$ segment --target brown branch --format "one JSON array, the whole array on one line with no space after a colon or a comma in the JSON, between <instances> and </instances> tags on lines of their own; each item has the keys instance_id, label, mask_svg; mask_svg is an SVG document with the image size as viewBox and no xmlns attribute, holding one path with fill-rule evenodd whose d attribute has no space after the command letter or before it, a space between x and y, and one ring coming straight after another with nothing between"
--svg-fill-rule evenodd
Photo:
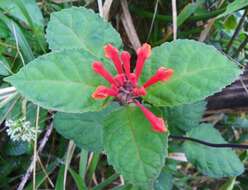
<instances>
[{"instance_id":1,"label":"brown branch","mask_svg":"<svg viewBox=\"0 0 248 190\"><path fill-rule=\"evenodd\" d=\"M121 18L122 23L127 35L132 46L135 50L139 48L141 45L141 44L136 31L134 26L130 12L129 12L127 0L121 0L122 13Z\"/></svg>"}]
</instances>

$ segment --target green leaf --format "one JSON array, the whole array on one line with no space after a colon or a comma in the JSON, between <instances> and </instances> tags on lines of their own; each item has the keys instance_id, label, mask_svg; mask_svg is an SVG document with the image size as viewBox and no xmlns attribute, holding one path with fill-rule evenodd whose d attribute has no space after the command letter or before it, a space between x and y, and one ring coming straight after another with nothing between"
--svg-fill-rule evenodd
<instances>
[{"instance_id":1,"label":"green leaf","mask_svg":"<svg viewBox=\"0 0 248 190\"><path fill-rule=\"evenodd\" d=\"M113 165L117 172L121 174L127 181L127 183L131 183L136 185L142 187L143 190L152 188L154 182L158 176L164 164L167 153L167 133L160 133L154 132L151 128L150 124L145 117L141 111L136 107L123 107L118 110L113 112L106 117L104 124L103 138L104 140L104 148L107 154L109 163Z\"/></svg>"},{"instance_id":2,"label":"green leaf","mask_svg":"<svg viewBox=\"0 0 248 190\"><path fill-rule=\"evenodd\" d=\"M19 156L24 154L28 152L29 150L29 144L27 142L23 142L21 141L17 142L9 141L9 142L5 144L5 148L4 149L6 154L10 156Z\"/></svg>"},{"instance_id":3,"label":"green leaf","mask_svg":"<svg viewBox=\"0 0 248 190\"><path fill-rule=\"evenodd\" d=\"M237 24L237 18L233 15L231 15L225 20L224 25L225 29L232 30L234 30L236 28Z\"/></svg>"},{"instance_id":4,"label":"green leaf","mask_svg":"<svg viewBox=\"0 0 248 190\"><path fill-rule=\"evenodd\" d=\"M220 18L226 16L246 7L247 5L248 7L248 1L246 0L236 0L231 3L229 4L228 5L226 9L225 12L218 16L217 18Z\"/></svg>"},{"instance_id":5,"label":"green leaf","mask_svg":"<svg viewBox=\"0 0 248 190\"><path fill-rule=\"evenodd\" d=\"M10 73L10 68L8 62L5 58L4 56L0 55L0 75L3 76L8 76Z\"/></svg>"},{"instance_id":6,"label":"green leaf","mask_svg":"<svg viewBox=\"0 0 248 190\"><path fill-rule=\"evenodd\" d=\"M103 54L103 46L108 43L111 43L117 47L120 47L122 43L120 37L119 33L115 31L113 27L108 23L106 22L91 10L81 7L73 7L71 8L61 10L63 11L56 12L51 14L51 18L47 28L47 40L49 44L50 49L54 50L73 49L81 49L99 57Z\"/></svg>"},{"instance_id":7,"label":"green leaf","mask_svg":"<svg viewBox=\"0 0 248 190\"><path fill-rule=\"evenodd\" d=\"M172 174L167 170L169 169L165 167L161 172L158 179L157 180L154 187L156 187L153 189L158 190L171 190L173 186L173 178Z\"/></svg>"},{"instance_id":8,"label":"green leaf","mask_svg":"<svg viewBox=\"0 0 248 190\"><path fill-rule=\"evenodd\" d=\"M233 150L226 148L215 148L204 145L199 144L194 142L186 141L183 146L187 158L199 171L205 175L212 177L218 178L232 176L238 176L244 171L244 167L242 163L237 156ZM214 128L213 128L211 124L203 124L198 127L191 130L187 135L187 136L199 139L205 141L213 143L227 143L223 138L219 132Z\"/></svg>"},{"instance_id":9,"label":"green leaf","mask_svg":"<svg viewBox=\"0 0 248 190\"><path fill-rule=\"evenodd\" d=\"M60 190L65 189L64 184L64 178L65 166L64 165L60 167L56 180L55 190Z\"/></svg>"},{"instance_id":10,"label":"green leaf","mask_svg":"<svg viewBox=\"0 0 248 190\"><path fill-rule=\"evenodd\" d=\"M169 128L171 129L178 128L184 131L188 131L195 127L198 127L200 121L204 112L206 104L206 102L202 101L191 104L187 104L170 108L165 108L165 117L164 115L165 120L167 120Z\"/></svg>"},{"instance_id":11,"label":"green leaf","mask_svg":"<svg viewBox=\"0 0 248 190\"><path fill-rule=\"evenodd\" d=\"M148 88L147 91L147 95L144 99L157 106L168 106L172 107L178 105L192 103L201 100L210 95L220 90L233 81L241 73L237 65L231 61L213 47L193 40L177 40L177 41L164 44L153 49L150 60L145 65L142 77L142 82L144 82L156 72L159 67L164 67L174 69L174 74L171 79L163 83L159 83Z\"/></svg>"},{"instance_id":12,"label":"green leaf","mask_svg":"<svg viewBox=\"0 0 248 190\"><path fill-rule=\"evenodd\" d=\"M73 169L69 168L69 171L71 175L73 178L73 179L75 182L78 190L86 190L87 189L85 184L81 176L74 171Z\"/></svg>"},{"instance_id":13,"label":"green leaf","mask_svg":"<svg viewBox=\"0 0 248 190\"><path fill-rule=\"evenodd\" d=\"M19 47L21 51L26 62L27 63L35 58L34 57L34 56L31 48L28 41L27 40L24 34L18 24L17 24L12 20L10 19L6 16L0 12L0 20L4 23L5 23L8 28L11 32L13 36L14 40L15 39L15 35L18 42Z\"/></svg>"},{"instance_id":14,"label":"green leaf","mask_svg":"<svg viewBox=\"0 0 248 190\"><path fill-rule=\"evenodd\" d=\"M178 27L184 23L195 11L198 7L198 4L196 3L190 3L186 5L180 13L177 18L177 25Z\"/></svg>"},{"instance_id":15,"label":"green leaf","mask_svg":"<svg viewBox=\"0 0 248 190\"><path fill-rule=\"evenodd\" d=\"M102 78L93 72L91 65L95 58L86 52L81 50L67 50L62 52L50 53L36 59L21 69L18 73L7 78L5 80L15 86L20 93L28 99L41 106L47 109L51 109L65 112L78 113L101 110L105 101L101 100L94 100L91 95L99 84L104 84Z\"/></svg>"},{"instance_id":16,"label":"green leaf","mask_svg":"<svg viewBox=\"0 0 248 190\"><path fill-rule=\"evenodd\" d=\"M5 0L1 0L0 3L0 8L4 9L8 14L13 16L25 23L30 25L34 24L42 28L43 28L44 22L43 17L41 11L38 6L35 0L11 0L13 1Z\"/></svg>"},{"instance_id":17,"label":"green leaf","mask_svg":"<svg viewBox=\"0 0 248 190\"><path fill-rule=\"evenodd\" d=\"M92 151L100 151L103 149L102 134L102 126L101 122L103 119L103 114L100 112L90 112L86 113L80 114L56 113L54 121L54 126L58 133L59 133L66 138L67 138L74 141L76 145L87 150Z\"/></svg>"}]
</instances>

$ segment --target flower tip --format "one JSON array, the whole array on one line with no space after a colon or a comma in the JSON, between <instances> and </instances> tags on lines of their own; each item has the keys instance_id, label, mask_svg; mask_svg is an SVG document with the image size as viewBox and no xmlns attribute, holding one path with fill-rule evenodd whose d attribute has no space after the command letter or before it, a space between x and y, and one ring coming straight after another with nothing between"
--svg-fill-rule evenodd
<instances>
[{"instance_id":1,"label":"flower tip","mask_svg":"<svg viewBox=\"0 0 248 190\"><path fill-rule=\"evenodd\" d=\"M105 57L108 58L114 57L113 56L113 54L118 54L118 50L113 46L111 45L113 44L108 44L104 46Z\"/></svg>"},{"instance_id":2,"label":"flower tip","mask_svg":"<svg viewBox=\"0 0 248 190\"><path fill-rule=\"evenodd\" d=\"M141 55L145 57L143 58L147 58L146 59L150 57L151 53L151 47L148 43L144 43L141 47L137 49L137 55Z\"/></svg>"},{"instance_id":3,"label":"flower tip","mask_svg":"<svg viewBox=\"0 0 248 190\"><path fill-rule=\"evenodd\" d=\"M169 79L171 79L169 78L173 75L174 71L173 69L168 69L164 67L160 67L157 72L157 74L161 81L165 81Z\"/></svg>"},{"instance_id":4,"label":"flower tip","mask_svg":"<svg viewBox=\"0 0 248 190\"><path fill-rule=\"evenodd\" d=\"M127 61L125 60L130 61L131 55L130 56L129 52L125 51L122 51L121 56L122 61L124 62Z\"/></svg>"},{"instance_id":5,"label":"flower tip","mask_svg":"<svg viewBox=\"0 0 248 190\"><path fill-rule=\"evenodd\" d=\"M167 132L168 130L166 126L165 121L164 122L163 118L157 118L157 122L153 125L153 130L157 132L162 132L160 133L164 132Z\"/></svg>"},{"instance_id":6,"label":"flower tip","mask_svg":"<svg viewBox=\"0 0 248 190\"><path fill-rule=\"evenodd\" d=\"M104 99L108 97L108 94L106 92L106 87L102 86L98 86L96 90L94 91L92 95L91 95L93 99Z\"/></svg>"},{"instance_id":7,"label":"flower tip","mask_svg":"<svg viewBox=\"0 0 248 190\"><path fill-rule=\"evenodd\" d=\"M94 71L98 70L98 69L103 67L103 64L101 62L97 61L96 61L94 62L93 62L92 66L93 70L96 70Z\"/></svg>"}]
</instances>

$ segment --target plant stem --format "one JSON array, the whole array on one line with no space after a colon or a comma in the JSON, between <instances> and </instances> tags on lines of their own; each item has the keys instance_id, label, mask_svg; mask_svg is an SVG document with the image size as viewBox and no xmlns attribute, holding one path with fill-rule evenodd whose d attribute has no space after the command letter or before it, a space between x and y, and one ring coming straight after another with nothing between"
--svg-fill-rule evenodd
<instances>
[{"instance_id":1,"label":"plant stem","mask_svg":"<svg viewBox=\"0 0 248 190\"><path fill-rule=\"evenodd\" d=\"M234 41L234 40L237 36L242 28L243 24L248 13L248 9L246 9L239 22L237 27L236 28L234 33L228 44L226 48L226 53L228 53Z\"/></svg>"},{"instance_id":2,"label":"plant stem","mask_svg":"<svg viewBox=\"0 0 248 190\"><path fill-rule=\"evenodd\" d=\"M39 147L37 151L37 155L43 150L51 134L53 127L53 123L52 121L53 117L50 118L52 119L48 121L50 121L47 127L46 133L45 134L41 140L39 144ZM33 158L35 157L33 157L30 165L22 179L21 182L18 187L17 190L23 190L23 189L31 174L34 168L34 162L38 161Z\"/></svg>"},{"instance_id":3,"label":"plant stem","mask_svg":"<svg viewBox=\"0 0 248 190\"><path fill-rule=\"evenodd\" d=\"M223 144L211 143L197 139L189 137L182 136L170 135L169 138L173 139L180 140L184 141L187 140L201 144L212 147L219 148L231 148L244 149L248 149L248 145L242 144L233 144L225 143Z\"/></svg>"}]
</instances>

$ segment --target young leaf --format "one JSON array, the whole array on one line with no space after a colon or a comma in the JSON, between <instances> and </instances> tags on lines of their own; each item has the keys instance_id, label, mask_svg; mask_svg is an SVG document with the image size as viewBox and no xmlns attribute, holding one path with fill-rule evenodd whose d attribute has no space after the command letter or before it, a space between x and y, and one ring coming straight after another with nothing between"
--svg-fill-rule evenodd
<instances>
[{"instance_id":1,"label":"young leaf","mask_svg":"<svg viewBox=\"0 0 248 190\"><path fill-rule=\"evenodd\" d=\"M244 167L242 163L239 159L235 152L230 149L226 148L215 148L204 145L199 144L194 142L186 141L183 146L188 160L201 172L205 175L212 177L218 178L232 176L238 176L244 171ZM191 137L203 140L208 142L215 143L227 143L223 138L219 132L209 124L203 124L198 127L191 130L187 135Z\"/></svg>"},{"instance_id":2,"label":"young leaf","mask_svg":"<svg viewBox=\"0 0 248 190\"><path fill-rule=\"evenodd\" d=\"M87 150L92 151L100 151L103 149L102 134L102 125L100 122L103 118L103 114L100 112L87 112L89 113L78 114L58 113L55 115L54 122L54 126L57 131L63 136L74 141L76 145Z\"/></svg>"},{"instance_id":3,"label":"young leaf","mask_svg":"<svg viewBox=\"0 0 248 190\"><path fill-rule=\"evenodd\" d=\"M241 9L246 7L247 5L248 7L248 1L246 0L236 0L231 3L229 4L228 5L226 9L225 12L218 16L217 18L220 18L228 15Z\"/></svg>"},{"instance_id":4,"label":"young leaf","mask_svg":"<svg viewBox=\"0 0 248 190\"><path fill-rule=\"evenodd\" d=\"M36 59L19 71L18 73L7 78L4 79L17 88L18 91L28 99L41 106L48 109L52 109L64 112L78 113L101 110L103 107L104 101L95 101L91 96L91 95L99 84L104 84L103 80L93 72L91 65L96 58L84 51L80 50L67 50L62 52L50 53Z\"/></svg>"},{"instance_id":5,"label":"young leaf","mask_svg":"<svg viewBox=\"0 0 248 190\"><path fill-rule=\"evenodd\" d=\"M142 112L138 108L134 107L126 106L128 107L123 107L118 110L113 112L105 119L104 126L103 136L104 142L104 148L107 154L109 163L113 165L117 172L119 172L127 181L127 183L131 183L136 185L142 187L143 190L148 189L152 189L153 184L160 172L164 164L167 153L167 133L159 133L152 131L150 124L146 119Z\"/></svg>"},{"instance_id":6,"label":"young leaf","mask_svg":"<svg viewBox=\"0 0 248 190\"><path fill-rule=\"evenodd\" d=\"M91 10L81 7L74 7L70 8L61 10L63 11L56 12L51 14L51 18L47 28L47 40L49 44L50 49L54 50L73 49L82 49L98 57L103 54L103 46L108 43L111 43L117 47L120 47L122 43L119 34L110 24L106 22Z\"/></svg>"},{"instance_id":7,"label":"young leaf","mask_svg":"<svg viewBox=\"0 0 248 190\"><path fill-rule=\"evenodd\" d=\"M165 120L167 120L169 128L171 129L178 128L184 131L188 131L193 128L198 126L205 109L206 103L207 102L202 101L191 104L187 104L170 108L165 108L164 112L165 114Z\"/></svg>"},{"instance_id":8,"label":"young leaf","mask_svg":"<svg viewBox=\"0 0 248 190\"><path fill-rule=\"evenodd\" d=\"M166 43L153 49L151 57L149 61L145 66L142 82L145 82L148 78L154 74L159 67L164 67L174 69L174 74L171 79L163 83L159 83L148 88L147 91L147 95L143 98L151 103L158 106L168 106L172 107L178 105L192 103L200 100L220 90L230 83L241 73L237 65L231 61L213 47L202 43L191 40L178 40L174 42Z\"/></svg>"}]
</instances>

